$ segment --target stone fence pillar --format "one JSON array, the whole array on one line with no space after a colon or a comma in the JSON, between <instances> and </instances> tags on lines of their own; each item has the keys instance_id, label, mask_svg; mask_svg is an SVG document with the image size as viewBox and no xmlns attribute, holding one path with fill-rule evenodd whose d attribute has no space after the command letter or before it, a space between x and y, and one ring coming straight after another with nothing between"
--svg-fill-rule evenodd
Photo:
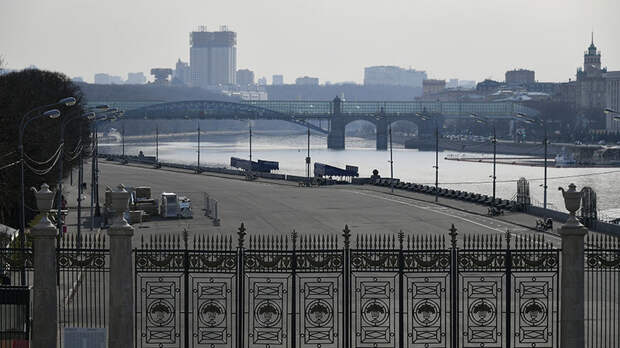
<instances>
[{"instance_id":1,"label":"stone fence pillar","mask_svg":"<svg viewBox=\"0 0 620 348\"><path fill-rule=\"evenodd\" d=\"M122 216L127 209L129 193L122 189L112 193L112 205L117 215L113 223L108 230L110 241L110 269L109 292L109 311L110 315L109 334L109 347L134 347L134 295L132 249L132 238L134 230Z\"/></svg>"},{"instance_id":2,"label":"stone fence pillar","mask_svg":"<svg viewBox=\"0 0 620 348\"><path fill-rule=\"evenodd\" d=\"M32 348L41 348L56 347L58 330L57 321L57 298L56 269L57 265L56 254L56 243L57 229L49 220L43 219L39 224L31 229L31 236L33 240L34 247L33 264L34 269L33 292L33 307Z\"/></svg>"},{"instance_id":3,"label":"stone fence pillar","mask_svg":"<svg viewBox=\"0 0 620 348\"><path fill-rule=\"evenodd\" d=\"M579 208L581 197L581 192L575 191L575 184L569 184L569 190L565 191L561 187L565 201L566 207L570 214L566 223L560 227L558 231L561 236L562 242L561 285L561 339L560 348L585 348L585 319L584 282L585 276L584 257L584 237L588 231L576 218L575 213Z\"/></svg>"}]
</instances>

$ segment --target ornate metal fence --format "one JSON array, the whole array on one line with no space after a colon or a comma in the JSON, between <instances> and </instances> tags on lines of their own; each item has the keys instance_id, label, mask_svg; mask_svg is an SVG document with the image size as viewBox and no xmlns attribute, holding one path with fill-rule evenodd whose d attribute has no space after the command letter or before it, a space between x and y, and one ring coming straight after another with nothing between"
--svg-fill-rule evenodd
<instances>
[{"instance_id":1,"label":"ornate metal fence","mask_svg":"<svg viewBox=\"0 0 620 348\"><path fill-rule=\"evenodd\" d=\"M33 259L33 252L32 248L0 248L0 283L6 286L27 286L32 285Z\"/></svg>"},{"instance_id":2,"label":"ornate metal fence","mask_svg":"<svg viewBox=\"0 0 620 348\"><path fill-rule=\"evenodd\" d=\"M608 348L620 346L620 239L614 237L589 234L586 240L585 261L585 318L586 346L590 348Z\"/></svg>"},{"instance_id":3,"label":"ornate metal fence","mask_svg":"<svg viewBox=\"0 0 620 348\"><path fill-rule=\"evenodd\" d=\"M559 347L559 279L560 251L540 238L491 235L479 235L457 240L456 230L452 227L447 246L445 236L374 235L353 237L346 227L341 244L336 236L299 236L294 232L289 236L251 236L246 244L246 232L242 225L235 247L230 236L200 237L160 236L152 238L135 251L136 311L136 347L268 347L273 348L296 347L370 347L444 347Z\"/></svg>"},{"instance_id":4,"label":"ornate metal fence","mask_svg":"<svg viewBox=\"0 0 620 348\"><path fill-rule=\"evenodd\" d=\"M58 319L60 346L62 346L64 328L76 327L91 328L104 328L109 326L108 308L109 256L109 250L104 236L86 234L83 238L78 239L74 234L67 234L61 240L57 250L58 292Z\"/></svg>"}]
</instances>

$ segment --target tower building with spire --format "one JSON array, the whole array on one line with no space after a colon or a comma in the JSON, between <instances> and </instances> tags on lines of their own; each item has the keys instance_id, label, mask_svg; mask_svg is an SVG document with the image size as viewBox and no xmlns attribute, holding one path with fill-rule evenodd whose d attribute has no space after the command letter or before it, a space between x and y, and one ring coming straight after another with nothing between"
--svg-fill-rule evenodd
<instances>
[{"instance_id":1,"label":"tower building with spire","mask_svg":"<svg viewBox=\"0 0 620 348\"><path fill-rule=\"evenodd\" d=\"M591 43L584 55L584 59L583 68L578 68L576 76L576 101L577 107L586 109L597 108L604 108L606 101L606 84L603 74L607 72L607 68L601 68L601 53L594 44L594 38L592 32Z\"/></svg>"}]
</instances>

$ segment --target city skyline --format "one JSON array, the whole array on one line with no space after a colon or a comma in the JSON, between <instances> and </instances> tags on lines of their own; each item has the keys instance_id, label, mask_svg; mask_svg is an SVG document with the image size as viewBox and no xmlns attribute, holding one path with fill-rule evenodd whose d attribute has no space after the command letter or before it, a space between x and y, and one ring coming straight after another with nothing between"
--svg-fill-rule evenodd
<instances>
[{"instance_id":1,"label":"city skyline","mask_svg":"<svg viewBox=\"0 0 620 348\"><path fill-rule=\"evenodd\" d=\"M614 70L620 66L620 45L613 34L620 31L620 24L611 17L620 10L620 5L611 1L564 3L554 0L541 4L531 1L499 4L489 1L464 4L449 0L423 6L398 0L380 8L371 3L346 1L311 3L276 1L263 4L241 1L211 6L192 1L183 2L183 7L159 2L148 2L148 13L144 12L147 1L121 5L118 1L82 6L74 0L52 4L30 0L1 4L0 13L9 14L0 24L0 39L4 44L0 51L7 63L7 68L20 69L33 64L40 68L60 71L72 77L80 76L92 83L95 73L126 76L128 72L142 71L146 73L155 67L174 67L176 60L189 61L189 32L202 25L213 31L225 24L238 34L238 68L254 70L256 78L282 74L286 83L292 83L298 76L317 76L321 81L362 83L365 66L392 65L426 71L429 78L455 78L481 81L487 78L502 80L505 72L517 68L534 69L538 81L566 81L574 78L594 29L594 42L602 52L602 65ZM54 23L46 24L44 36L39 28L50 17L55 18ZM436 28L442 17L452 19L449 24ZM104 20L92 21L92 14L103 16Z\"/></svg>"}]
</instances>

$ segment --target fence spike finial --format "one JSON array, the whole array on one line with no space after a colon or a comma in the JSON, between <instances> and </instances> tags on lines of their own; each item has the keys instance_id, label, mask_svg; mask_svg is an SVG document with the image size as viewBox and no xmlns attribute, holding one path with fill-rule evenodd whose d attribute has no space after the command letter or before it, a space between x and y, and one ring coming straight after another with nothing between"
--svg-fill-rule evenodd
<instances>
[{"instance_id":1,"label":"fence spike finial","mask_svg":"<svg viewBox=\"0 0 620 348\"><path fill-rule=\"evenodd\" d=\"M237 233L238 235L238 246L239 248L243 248L244 247L245 237L247 233L243 222L242 222L239 228Z\"/></svg>"},{"instance_id":2,"label":"fence spike finial","mask_svg":"<svg viewBox=\"0 0 620 348\"><path fill-rule=\"evenodd\" d=\"M402 230L400 230L398 234L399 248L401 251L404 247L404 234Z\"/></svg>"},{"instance_id":3,"label":"fence spike finial","mask_svg":"<svg viewBox=\"0 0 620 348\"><path fill-rule=\"evenodd\" d=\"M453 223L449 231L451 232L449 234L451 238L451 245L452 249L454 249L456 248L457 236L458 235L457 230L454 225Z\"/></svg>"},{"instance_id":4,"label":"fence spike finial","mask_svg":"<svg viewBox=\"0 0 620 348\"><path fill-rule=\"evenodd\" d=\"M349 229L348 225L345 225L344 229L343 230L344 244L346 249L349 249L350 245L350 242L351 232Z\"/></svg>"},{"instance_id":5,"label":"fence spike finial","mask_svg":"<svg viewBox=\"0 0 620 348\"><path fill-rule=\"evenodd\" d=\"M505 235L507 249L510 249L511 247L511 237L512 237L510 232L509 229L507 229Z\"/></svg>"}]
</instances>

